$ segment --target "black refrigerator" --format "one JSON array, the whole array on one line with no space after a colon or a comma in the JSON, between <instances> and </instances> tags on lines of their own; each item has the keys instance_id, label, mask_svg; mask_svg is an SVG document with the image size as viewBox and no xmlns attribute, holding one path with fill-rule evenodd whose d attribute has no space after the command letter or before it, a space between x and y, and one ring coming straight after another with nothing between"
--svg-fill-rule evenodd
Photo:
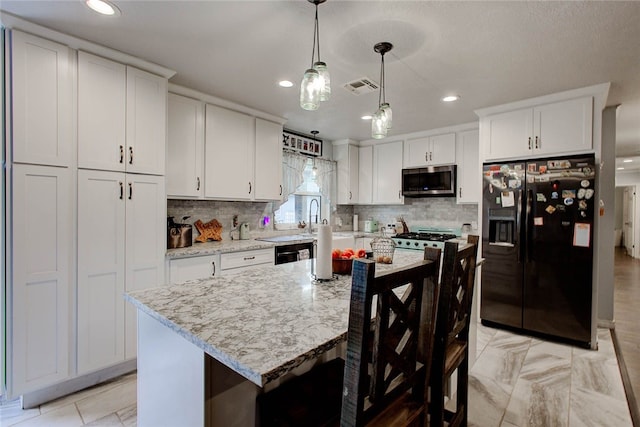
<instances>
[{"instance_id":1,"label":"black refrigerator","mask_svg":"<svg viewBox=\"0 0 640 427\"><path fill-rule=\"evenodd\" d=\"M592 316L592 287L594 216L596 200L595 187L595 161L592 155L483 164L483 236L482 255L485 261L482 267L481 306L481 318L484 324L501 325L571 341L589 347L591 342Z\"/></svg>"}]
</instances>

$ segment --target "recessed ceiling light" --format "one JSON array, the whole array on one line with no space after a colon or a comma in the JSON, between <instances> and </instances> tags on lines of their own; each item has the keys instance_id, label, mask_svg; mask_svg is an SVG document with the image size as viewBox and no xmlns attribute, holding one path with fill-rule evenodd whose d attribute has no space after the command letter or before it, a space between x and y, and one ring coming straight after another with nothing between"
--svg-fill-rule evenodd
<instances>
[{"instance_id":1,"label":"recessed ceiling light","mask_svg":"<svg viewBox=\"0 0 640 427\"><path fill-rule=\"evenodd\" d=\"M456 95L449 95L451 96L446 96L442 98L442 101L447 102L451 102L456 101L460 99L460 96Z\"/></svg>"},{"instance_id":2,"label":"recessed ceiling light","mask_svg":"<svg viewBox=\"0 0 640 427\"><path fill-rule=\"evenodd\" d=\"M626 168L622 167L617 167L617 170L623 170Z\"/></svg>"},{"instance_id":3,"label":"recessed ceiling light","mask_svg":"<svg viewBox=\"0 0 640 427\"><path fill-rule=\"evenodd\" d=\"M293 83L291 81L285 80L283 80L278 83L281 87L283 87L288 88L293 86Z\"/></svg>"},{"instance_id":4,"label":"recessed ceiling light","mask_svg":"<svg viewBox=\"0 0 640 427\"><path fill-rule=\"evenodd\" d=\"M371 120L372 118L372 116L370 115L364 115L360 118L363 120Z\"/></svg>"},{"instance_id":5,"label":"recessed ceiling light","mask_svg":"<svg viewBox=\"0 0 640 427\"><path fill-rule=\"evenodd\" d=\"M111 16L116 15L120 15L120 10L112 3L108 1L104 0L86 0L86 5L96 12L105 15Z\"/></svg>"},{"instance_id":6,"label":"recessed ceiling light","mask_svg":"<svg viewBox=\"0 0 640 427\"><path fill-rule=\"evenodd\" d=\"M634 161L631 159L625 159L624 158L623 163L630 163Z\"/></svg>"}]
</instances>

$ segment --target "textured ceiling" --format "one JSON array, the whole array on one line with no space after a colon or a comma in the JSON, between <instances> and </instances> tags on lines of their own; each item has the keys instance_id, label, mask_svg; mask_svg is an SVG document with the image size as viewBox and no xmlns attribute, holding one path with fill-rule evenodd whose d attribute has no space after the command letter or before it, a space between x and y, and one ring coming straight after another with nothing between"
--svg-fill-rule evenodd
<instances>
[{"instance_id":1,"label":"textured ceiling","mask_svg":"<svg viewBox=\"0 0 640 427\"><path fill-rule=\"evenodd\" d=\"M124 52L175 70L172 82L288 119L287 127L304 132L317 129L323 139L370 139L369 123L359 118L377 108L378 93L355 96L341 87L349 81L365 76L378 80L381 57L372 50L375 43L388 40L396 46L386 57L387 100L394 109L393 135L476 121L475 109L605 82L612 83L607 105L621 104L618 116L617 153L640 157L640 2L546 2L538 1L516 2L346 1L330 0L319 6L321 55L331 72L333 98L311 113L298 107L298 86L304 70L310 66L314 6L306 1L114 1L123 13L117 17L99 17L79 1L1 1L0 9L23 19ZM462 100L449 104L441 103L441 96L458 93ZM294 87L286 90L276 85L281 78L294 81Z\"/></svg>"}]
</instances>

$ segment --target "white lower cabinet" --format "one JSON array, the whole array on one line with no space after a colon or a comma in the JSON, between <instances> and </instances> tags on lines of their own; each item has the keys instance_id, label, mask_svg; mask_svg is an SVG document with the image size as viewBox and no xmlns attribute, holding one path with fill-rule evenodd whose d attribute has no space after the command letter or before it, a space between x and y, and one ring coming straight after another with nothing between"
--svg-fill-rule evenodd
<instances>
[{"instance_id":1,"label":"white lower cabinet","mask_svg":"<svg viewBox=\"0 0 640 427\"><path fill-rule=\"evenodd\" d=\"M136 324L135 309L126 306L123 297L123 292L159 286L164 283L164 250L166 243L164 177L89 170L78 170L78 374L83 374L121 362L136 356Z\"/></svg>"},{"instance_id":2,"label":"white lower cabinet","mask_svg":"<svg viewBox=\"0 0 640 427\"><path fill-rule=\"evenodd\" d=\"M7 254L11 257L8 281L11 315L6 317L7 345L10 353L6 360L8 395L14 397L66 379L70 376L69 360L71 324L70 303L72 294L71 273L71 249L74 238L72 228L71 173L68 168L14 164L12 170L11 204L7 206L11 211L11 239L7 239L10 249Z\"/></svg>"},{"instance_id":3,"label":"white lower cabinet","mask_svg":"<svg viewBox=\"0 0 640 427\"><path fill-rule=\"evenodd\" d=\"M227 275L234 274L249 268L261 265L274 265L274 260L275 252L273 248L269 248L267 249L261 249L221 254L220 259L221 275Z\"/></svg>"},{"instance_id":4,"label":"white lower cabinet","mask_svg":"<svg viewBox=\"0 0 640 427\"><path fill-rule=\"evenodd\" d=\"M174 284L182 283L191 280L201 279L215 277L220 274L220 256L216 254L217 255L196 256L188 258L175 259L169 260L169 283Z\"/></svg>"}]
</instances>

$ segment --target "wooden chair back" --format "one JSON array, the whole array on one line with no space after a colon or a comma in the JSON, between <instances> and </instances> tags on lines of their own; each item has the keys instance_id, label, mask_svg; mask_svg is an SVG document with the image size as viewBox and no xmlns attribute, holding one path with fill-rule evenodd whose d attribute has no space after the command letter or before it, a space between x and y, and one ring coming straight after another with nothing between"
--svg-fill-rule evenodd
<instances>
[{"instance_id":1,"label":"wooden chair back","mask_svg":"<svg viewBox=\"0 0 640 427\"><path fill-rule=\"evenodd\" d=\"M410 389L416 401L424 404L425 388L426 356L419 351L419 344L424 335L422 309L424 303L434 304L439 263L440 250L425 252L426 260L375 278L375 263L370 260L357 260L353 263L347 350L344 374L341 426L362 426ZM376 296L376 313L372 328L372 304ZM402 297L397 296L398 287L408 285Z\"/></svg>"}]
</instances>

